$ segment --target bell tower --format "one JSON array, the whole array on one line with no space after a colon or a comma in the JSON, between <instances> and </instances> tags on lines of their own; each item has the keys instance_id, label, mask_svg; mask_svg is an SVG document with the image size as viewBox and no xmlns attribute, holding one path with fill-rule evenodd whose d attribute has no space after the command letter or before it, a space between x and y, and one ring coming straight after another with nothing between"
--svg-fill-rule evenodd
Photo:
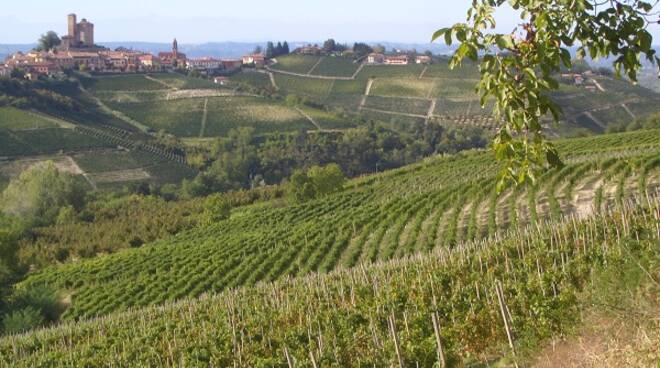
<instances>
[{"instance_id":1,"label":"bell tower","mask_svg":"<svg viewBox=\"0 0 660 368\"><path fill-rule=\"evenodd\" d=\"M178 59L178 43L176 39L176 37L173 42L172 49L172 54L174 59Z\"/></svg>"}]
</instances>

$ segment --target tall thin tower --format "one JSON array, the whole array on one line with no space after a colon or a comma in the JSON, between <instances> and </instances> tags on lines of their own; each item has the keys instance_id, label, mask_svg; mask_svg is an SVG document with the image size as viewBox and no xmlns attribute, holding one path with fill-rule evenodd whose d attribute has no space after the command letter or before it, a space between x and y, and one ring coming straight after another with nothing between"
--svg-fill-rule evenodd
<instances>
[{"instance_id":1,"label":"tall thin tower","mask_svg":"<svg viewBox=\"0 0 660 368\"><path fill-rule=\"evenodd\" d=\"M72 40L74 44L80 42L78 29L77 26L77 19L76 14L69 14L68 17L68 35Z\"/></svg>"}]
</instances>

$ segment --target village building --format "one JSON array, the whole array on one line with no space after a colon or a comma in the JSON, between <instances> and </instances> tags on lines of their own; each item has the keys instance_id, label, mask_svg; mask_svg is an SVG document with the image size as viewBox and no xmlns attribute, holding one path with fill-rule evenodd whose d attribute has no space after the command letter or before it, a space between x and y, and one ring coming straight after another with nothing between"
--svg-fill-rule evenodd
<instances>
[{"instance_id":1,"label":"village building","mask_svg":"<svg viewBox=\"0 0 660 368\"><path fill-rule=\"evenodd\" d=\"M187 69L192 70L211 72L223 69L223 65L222 60L209 57L204 57L200 58L193 58L187 60Z\"/></svg>"},{"instance_id":2,"label":"village building","mask_svg":"<svg viewBox=\"0 0 660 368\"><path fill-rule=\"evenodd\" d=\"M417 56L416 57L416 64L430 64L432 60L431 56L425 55L419 55Z\"/></svg>"},{"instance_id":3,"label":"village building","mask_svg":"<svg viewBox=\"0 0 660 368\"><path fill-rule=\"evenodd\" d=\"M166 68L172 68L180 66L185 67L187 61L187 57L184 53L180 53L178 49L178 43L175 38L172 45L172 52L161 52L157 55L161 62L161 65Z\"/></svg>"},{"instance_id":4,"label":"village building","mask_svg":"<svg viewBox=\"0 0 660 368\"><path fill-rule=\"evenodd\" d=\"M242 66L243 62L241 59L223 59L222 62L223 69L227 72L234 72L240 70Z\"/></svg>"},{"instance_id":5,"label":"village building","mask_svg":"<svg viewBox=\"0 0 660 368\"><path fill-rule=\"evenodd\" d=\"M138 57L138 62L141 68L151 71L158 70L162 69L161 68L161 63L160 59L156 56L150 54L146 54Z\"/></svg>"},{"instance_id":6,"label":"village building","mask_svg":"<svg viewBox=\"0 0 660 368\"><path fill-rule=\"evenodd\" d=\"M243 57L242 62L243 60L243 64L252 65L258 66L258 67L266 65L265 64L265 56L262 54L251 54Z\"/></svg>"},{"instance_id":7,"label":"village building","mask_svg":"<svg viewBox=\"0 0 660 368\"><path fill-rule=\"evenodd\" d=\"M386 57L382 54L378 53L372 53L367 56L367 63L370 64L381 64L384 62L385 58Z\"/></svg>"},{"instance_id":8,"label":"village building","mask_svg":"<svg viewBox=\"0 0 660 368\"><path fill-rule=\"evenodd\" d=\"M296 49L293 53L295 54L306 55L319 55L322 53L322 49L317 45L313 45L309 44Z\"/></svg>"},{"instance_id":9,"label":"village building","mask_svg":"<svg viewBox=\"0 0 660 368\"><path fill-rule=\"evenodd\" d=\"M393 55L391 56L386 56L384 60L384 63L388 65L408 65L409 63L409 57L406 55Z\"/></svg>"}]
</instances>

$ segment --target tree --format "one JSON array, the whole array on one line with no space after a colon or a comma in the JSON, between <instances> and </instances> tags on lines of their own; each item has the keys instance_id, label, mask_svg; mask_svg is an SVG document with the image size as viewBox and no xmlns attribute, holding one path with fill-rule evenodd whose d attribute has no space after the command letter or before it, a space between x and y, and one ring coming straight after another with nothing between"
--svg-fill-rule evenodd
<instances>
[{"instance_id":1,"label":"tree","mask_svg":"<svg viewBox=\"0 0 660 368\"><path fill-rule=\"evenodd\" d=\"M386 52L386 48L382 45L379 44L373 47L373 52L382 54Z\"/></svg>"},{"instance_id":2,"label":"tree","mask_svg":"<svg viewBox=\"0 0 660 368\"><path fill-rule=\"evenodd\" d=\"M498 187L500 191L505 185L533 182L544 167L559 167L563 164L554 145L547 140L543 133L542 120L549 116L557 123L563 111L548 96L560 86L553 76L563 66L570 69L572 65L570 47L576 47L578 58L588 55L592 58L615 56L614 64L616 75L626 74L632 81L636 81L637 72L641 67L640 56L644 55L653 64L660 62L652 48L652 37L647 28L651 21L654 5L641 0L543 0L474 0L468 12L467 22L438 30L433 36L433 41L442 38L450 46L455 39L460 43L449 64L453 68L459 66L465 58L480 63L481 79L477 87L484 107L491 99L495 100L495 114L502 122L493 142L493 150L502 167ZM496 22L494 15L495 10L507 4L520 13L523 23L510 34L494 33Z\"/></svg>"},{"instance_id":3,"label":"tree","mask_svg":"<svg viewBox=\"0 0 660 368\"><path fill-rule=\"evenodd\" d=\"M285 55L290 53L290 49L289 45L287 41L284 41L283 45L283 49L282 54Z\"/></svg>"},{"instance_id":4,"label":"tree","mask_svg":"<svg viewBox=\"0 0 660 368\"><path fill-rule=\"evenodd\" d=\"M266 55L266 58L272 58L276 56L276 53L273 42L269 41L270 42L267 42L265 57Z\"/></svg>"},{"instance_id":5,"label":"tree","mask_svg":"<svg viewBox=\"0 0 660 368\"><path fill-rule=\"evenodd\" d=\"M342 190L346 179L339 165L335 164L331 164L324 167L314 166L307 171L299 170L294 171L290 179L289 188L289 195L295 202L302 202L341 191Z\"/></svg>"},{"instance_id":6,"label":"tree","mask_svg":"<svg viewBox=\"0 0 660 368\"><path fill-rule=\"evenodd\" d=\"M36 51L48 51L52 50L61 44L61 40L55 31L49 31L41 36L38 41Z\"/></svg>"},{"instance_id":7,"label":"tree","mask_svg":"<svg viewBox=\"0 0 660 368\"><path fill-rule=\"evenodd\" d=\"M275 47L275 56L279 56L283 54L283 47L282 43L278 41L277 45Z\"/></svg>"},{"instance_id":8,"label":"tree","mask_svg":"<svg viewBox=\"0 0 660 368\"><path fill-rule=\"evenodd\" d=\"M333 39L329 39L325 41L323 45L323 49L324 51L329 53L335 51L337 45L335 40Z\"/></svg>"},{"instance_id":9,"label":"tree","mask_svg":"<svg viewBox=\"0 0 660 368\"><path fill-rule=\"evenodd\" d=\"M53 223L59 214L61 209L70 206L79 211L84 203L85 191L81 183L73 175L59 171L52 162L48 162L35 165L25 171L17 178L12 180L3 193L1 200L2 210L6 215L18 217L39 225L44 225Z\"/></svg>"},{"instance_id":10,"label":"tree","mask_svg":"<svg viewBox=\"0 0 660 368\"><path fill-rule=\"evenodd\" d=\"M253 50L253 54L261 54L263 52L263 48L259 45L257 45Z\"/></svg>"},{"instance_id":11,"label":"tree","mask_svg":"<svg viewBox=\"0 0 660 368\"><path fill-rule=\"evenodd\" d=\"M356 58L360 58L365 56L373 52L373 49L368 45L364 43L355 43L353 47L354 54Z\"/></svg>"},{"instance_id":12,"label":"tree","mask_svg":"<svg viewBox=\"0 0 660 368\"><path fill-rule=\"evenodd\" d=\"M231 210L231 206L229 202L220 194L213 194L206 198L204 202L204 210L201 215L200 224L204 226L208 226L227 219L230 217Z\"/></svg>"}]
</instances>

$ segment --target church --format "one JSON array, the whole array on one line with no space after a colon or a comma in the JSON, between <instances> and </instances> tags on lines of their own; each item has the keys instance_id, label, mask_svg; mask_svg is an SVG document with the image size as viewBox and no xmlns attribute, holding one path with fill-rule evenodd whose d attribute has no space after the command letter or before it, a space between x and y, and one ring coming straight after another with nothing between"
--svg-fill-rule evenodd
<instances>
[{"instance_id":1,"label":"church","mask_svg":"<svg viewBox=\"0 0 660 368\"><path fill-rule=\"evenodd\" d=\"M179 67L177 66L185 67L187 59L186 54L178 52L178 43L175 37L172 46L172 52L162 52L157 55L160 60L162 66L166 68L171 67Z\"/></svg>"}]
</instances>

